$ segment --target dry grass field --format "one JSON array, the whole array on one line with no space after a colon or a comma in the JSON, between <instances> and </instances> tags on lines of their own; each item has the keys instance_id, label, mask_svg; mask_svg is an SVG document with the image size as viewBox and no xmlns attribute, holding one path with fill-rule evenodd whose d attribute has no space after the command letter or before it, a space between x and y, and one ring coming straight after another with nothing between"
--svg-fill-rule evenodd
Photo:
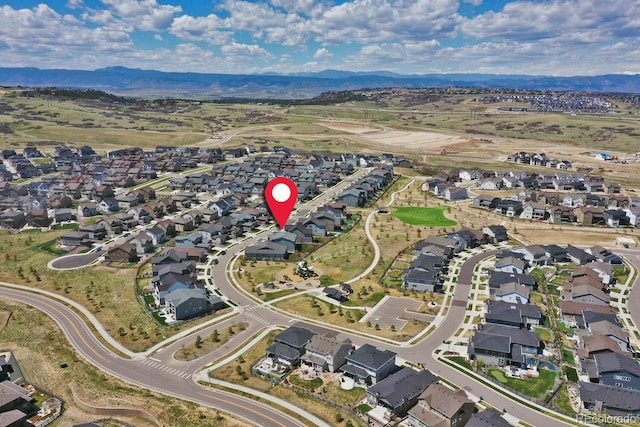
<instances>
[{"instance_id":1,"label":"dry grass field","mask_svg":"<svg viewBox=\"0 0 640 427\"><path fill-rule=\"evenodd\" d=\"M56 257L40 248L41 245L56 238L65 232L37 232L14 234L3 232L0 236L0 280L23 284L58 293L74 300L91 310L109 333L120 341L127 347L135 351L141 351L162 340L163 335L171 335L176 331L161 328L145 313L135 296L134 285L136 270L132 268L116 268L104 266L97 266L74 270L59 271L47 269L47 263ZM124 335L118 333L122 327Z\"/></svg>"}]
</instances>

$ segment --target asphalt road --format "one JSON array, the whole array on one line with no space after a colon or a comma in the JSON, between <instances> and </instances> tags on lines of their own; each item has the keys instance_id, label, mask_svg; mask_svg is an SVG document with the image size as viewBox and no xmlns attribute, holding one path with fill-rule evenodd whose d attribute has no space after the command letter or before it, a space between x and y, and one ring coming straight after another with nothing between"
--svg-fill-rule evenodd
<instances>
[{"instance_id":1,"label":"asphalt road","mask_svg":"<svg viewBox=\"0 0 640 427\"><path fill-rule=\"evenodd\" d=\"M264 404L219 390L207 389L194 382L191 376L204 366L233 351L248 338L267 326L290 326L293 321L291 316L254 300L246 293L232 286L226 273L227 265L235 255L264 237L257 235L229 249L211 269L213 279L224 295L239 305L240 314L224 321L198 331L199 336L206 336L216 329L221 329L239 321L249 322L249 327L219 349L195 361L181 362L174 359L173 355L182 345L195 341L195 334L177 340L159 350L150 357L132 360L122 358L110 351L95 339L92 332L75 312L58 302L41 295L0 287L0 296L29 304L42 310L51 316L60 326L70 342L82 357L104 371L131 383L158 392L231 412L251 423L262 426L296 426L302 423ZM418 344L400 346L379 342L374 345L380 348L387 348L397 353L399 357L416 362L420 362L431 371L451 381L496 407L506 409L508 413L532 425L563 426L567 424L519 404L479 382L433 358L433 350L455 333L463 321L474 268L477 262L496 253L492 251L474 256L463 265L445 321L434 331ZM326 202L330 195L326 194L300 208L307 213ZM636 285L629 297L629 307L640 307L640 289ZM372 340L343 331L343 335L348 337L356 344L363 344ZM339 192L350 182L344 182L330 192ZM634 321L640 325L640 313L635 313ZM637 266L640 262L636 252L635 260Z\"/></svg>"},{"instance_id":2,"label":"asphalt road","mask_svg":"<svg viewBox=\"0 0 640 427\"><path fill-rule=\"evenodd\" d=\"M76 313L62 304L40 295L12 289L0 288L0 297L7 298L33 306L45 312L56 321L80 356L103 371L138 386L203 405L228 411L252 424L259 426L285 427L292 426L305 426L301 422L266 405L247 398L220 390L207 389L194 382L191 378L192 373L170 368L160 368L154 359L132 360L124 359L112 353L96 340L92 332Z\"/></svg>"},{"instance_id":3,"label":"asphalt road","mask_svg":"<svg viewBox=\"0 0 640 427\"><path fill-rule=\"evenodd\" d=\"M99 258L103 254L100 252L89 252L91 253L66 255L55 259L50 262L48 266L49 268L54 269L65 270L83 268L89 265Z\"/></svg>"},{"instance_id":4,"label":"asphalt road","mask_svg":"<svg viewBox=\"0 0 640 427\"><path fill-rule=\"evenodd\" d=\"M542 419L547 427L566 426L566 423L519 404L507 398L493 389L473 379L453 368L437 361L433 358L432 353L442 342L450 338L457 330L463 322L475 265L483 259L495 255L496 251L490 251L472 257L463 264L455 290L451 305L447 313L446 320L434 331L419 343L412 346L398 346L382 343L374 343L378 348L391 350L397 353L399 357L415 362L422 362L425 367L440 376L462 387L470 393L483 397L484 401L498 408L505 408L508 413L532 425L540 425ZM226 296L243 306L255 306L255 302L232 286L224 272L226 264L241 247L238 247L228 253L213 270L213 276L217 285ZM287 326L291 325L290 318L281 313L263 306L250 311L273 325L280 325ZM343 331L343 335L350 338L357 346L371 341L358 335L348 333Z\"/></svg>"}]
</instances>

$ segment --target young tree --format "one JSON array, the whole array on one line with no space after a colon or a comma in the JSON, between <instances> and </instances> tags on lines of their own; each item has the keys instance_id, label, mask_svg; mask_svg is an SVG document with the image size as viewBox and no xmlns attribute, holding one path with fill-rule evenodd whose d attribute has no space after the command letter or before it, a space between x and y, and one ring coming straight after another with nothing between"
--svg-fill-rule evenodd
<instances>
[{"instance_id":1,"label":"young tree","mask_svg":"<svg viewBox=\"0 0 640 427\"><path fill-rule=\"evenodd\" d=\"M198 349L202 347L202 339L200 335L199 334L196 338L195 345Z\"/></svg>"},{"instance_id":2,"label":"young tree","mask_svg":"<svg viewBox=\"0 0 640 427\"><path fill-rule=\"evenodd\" d=\"M218 333L217 329L214 329L211 337L213 342L219 342L220 340L219 335L219 331Z\"/></svg>"}]
</instances>

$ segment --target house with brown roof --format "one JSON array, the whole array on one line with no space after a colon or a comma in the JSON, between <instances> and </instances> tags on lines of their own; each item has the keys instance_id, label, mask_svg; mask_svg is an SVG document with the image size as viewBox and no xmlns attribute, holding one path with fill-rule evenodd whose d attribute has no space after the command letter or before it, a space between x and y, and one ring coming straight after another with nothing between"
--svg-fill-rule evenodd
<instances>
[{"instance_id":1,"label":"house with brown roof","mask_svg":"<svg viewBox=\"0 0 640 427\"><path fill-rule=\"evenodd\" d=\"M583 338L582 344L578 350L578 354L580 358L589 359L593 358L594 355L600 353L609 352L624 353L625 351L618 344L616 340L606 335L597 334L595 335L590 335Z\"/></svg>"},{"instance_id":2,"label":"house with brown roof","mask_svg":"<svg viewBox=\"0 0 640 427\"><path fill-rule=\"evenodd\" d=\"M445 427L460 427L465 425L474 413L475 409L475 404L468 397L463 389L453 390L439 383L436 383L429 386L421 395L416 406L409 411L409 425L413 427L432 426Z\"/></svg>"},{"instance_id":3,"label":"house with brown roof","mask_svg":"<svg viewBox=\"0 0 640 427\"><path fill-rule=\"evenodd\" d=\"M314 335L306 346L306 353L301 357L302 364L311 367L318 373L329 372L336 372L340 367L346 363L346 358L352 347L352 343L349 339L339 340L334 336L320 335Z\"/></svg>"},{"instance_id":4,"label":"house with brown roof","mask_svg":"<svg viewBox=\"0 0 640 427\"><path fill-rule=\"evenodd\" d=\"M138 261L137 251L135 245L128 243L124 243L124 244L114 247L108 250L105 255L105 261L115 263L134 263Z\"/></svg>"}]
</instances>

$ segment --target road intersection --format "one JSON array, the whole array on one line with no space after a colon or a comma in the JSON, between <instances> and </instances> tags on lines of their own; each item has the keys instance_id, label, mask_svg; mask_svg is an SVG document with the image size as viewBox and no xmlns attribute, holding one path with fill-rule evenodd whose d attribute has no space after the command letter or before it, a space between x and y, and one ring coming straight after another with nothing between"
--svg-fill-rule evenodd
<instances>
[{"instance_id":1,"label":"road intersection","mask_svg":"<svg viewBox=\"0 0 640 427\"><path fill-rule=\"evenodd\" d=\"M121 345L107 333L97 319L87 310L69 299L53 293L8 283L0 283L0 296L34 306L53 318L81 357L106 373L135 385L161 393L233 413L251 424L263 426L299 426L305 423L279 410L275 405L285 408L291 405L269 395L260 394L263 403L216 388L200 385L203 381L255 395L260 393L240 386L210 379L206 373L214 361L233 359L243 351L242 344L251 337L254 342L273 328L290 326L296 320L312 327L332 327L331 325L285 312L257 299L233 283L229 270L246 247L263 238L261 234L257 234L227 249L225 253L217 257L217 264L210 263L207 270L215 285L226 298L237 304L231 313L181 333L140 354L132 352ZM562 426L573 420L558 414L546 415L552 411L529 403L527 407L509 398L514 396L507 390L498 390L441 361L435 351L457 331L463 321L476 264L495 254L495 250L488 250L472 256L463 262L446 314L437 318L435 329L417 343L398 343L333 327L357 345L375 341L377 348L393 350L402 359L421 364L436 374L463 388L470 394L498 408L504 408L509 416L532 425ZM216 329L227 327L241 319L248 323L248 327L214 352L195 360L187 362L175 360L174 355L183 345L192 343L196 334L206 336ZM310 212L330 200L342 187L338 187L328 194L324 194L305 206L303 211ZM288 409L316 425L327 425L323 421L297 407ZM640 307L640 286L633 286L629 294L629 306ZM638 269L640 262L639 251L627 250L623 253ZM84 319L92 325L108 346L97 338ZM639 314L629 310L635 324L640 324ZM377 213L372 212L367 218L367 223ZM640 280L636 274L635 285ZM369 232L370 242L375 244Z\"/></svg>"}]
</instances>

